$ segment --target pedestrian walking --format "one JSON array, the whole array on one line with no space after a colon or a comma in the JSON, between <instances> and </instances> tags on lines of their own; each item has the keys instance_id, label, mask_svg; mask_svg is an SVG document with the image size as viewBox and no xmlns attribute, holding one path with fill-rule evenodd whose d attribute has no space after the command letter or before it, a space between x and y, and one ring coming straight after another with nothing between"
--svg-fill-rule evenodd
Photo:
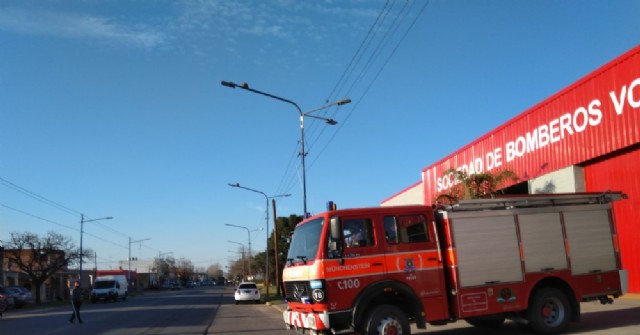
<instances>
[{"instance_id":1,"label":"pedestrian walking","mask_svg":"<svg viewBox=\"0 0 640 335\"><path fill-rule=\"evenodd\" d=\"M84 323L83 322L80 316L80 310L82 303L82 290L80 286L80 281L75 281L72 289L71 290L71 299L73 311L69 320L70 323L74 323L76 316L80 324Z\"/></svg>"}]
</instances>

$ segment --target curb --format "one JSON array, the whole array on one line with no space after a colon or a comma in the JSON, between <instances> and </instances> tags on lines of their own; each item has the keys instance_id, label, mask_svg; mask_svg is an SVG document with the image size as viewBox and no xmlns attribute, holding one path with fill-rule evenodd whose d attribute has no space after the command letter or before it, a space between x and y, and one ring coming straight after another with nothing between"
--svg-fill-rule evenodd
<instances>
[{"instance_id":1,"label":"curb","mask_svg":"<svg viewBox=\"0 0 640 335\"><path fill-rule=\"evenodd\" d=\"M265 304L277 310L282 313L283 312L286 310L286 304L274 304L270 302L266 302Z\"/></svg>"},{"instance_id":2,"label":"curb","mask_svg":"<svg viewBox=\"0 0 640 335\"><path fill-rule=\"evenodd\" d=\"M634 293L628 293L623 295L619 298L623 299L636 300L640 300L640 294Z\"/></svg>"}]
</instances>

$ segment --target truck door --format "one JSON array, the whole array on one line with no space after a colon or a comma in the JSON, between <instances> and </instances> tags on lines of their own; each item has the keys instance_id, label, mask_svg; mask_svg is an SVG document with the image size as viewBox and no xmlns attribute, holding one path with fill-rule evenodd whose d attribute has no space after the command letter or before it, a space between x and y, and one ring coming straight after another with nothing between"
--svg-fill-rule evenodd
<instances>
[{"instance_id":1,"label":"truck door","mask_svg":"<svg viewBox=\"0 0 640 335\"><path fill-rule=\"evenodd\" d=\"M384 248L386 269L388 278L402 282L410 286L421 299L425 308L427 320L445 319L448 316L444 280L443 263L438 246L434 225L428 222L424 214L403 214L401 215L384 215L383 220L385 235Z\"/></svg>"},{"instance_id":2,"label":"truck door","mask_svg":"<svg viewBox=\"0 0 640 335\"><path fill-rule=\"evenodd\" d=\"M360 292L370 284L383 279L385 275L384 260L381 243L376 237L374 229L374 218L370 215L357 215L341 216L342 227L343 231L343 253L344 263L342 264L330 267L327 277L327 281L328 285L337 291L341 297L338 301L345 304L344 306L338 305L336 309L351 307L351 303Z\"/></svg>"}]
</instances>

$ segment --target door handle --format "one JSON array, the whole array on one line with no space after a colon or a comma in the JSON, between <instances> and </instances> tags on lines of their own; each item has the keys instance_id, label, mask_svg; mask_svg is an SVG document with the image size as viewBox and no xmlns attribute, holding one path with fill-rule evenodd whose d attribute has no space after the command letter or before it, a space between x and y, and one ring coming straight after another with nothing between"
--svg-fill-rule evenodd
<instances>
[{"instance_id":1,"label":"door handle","mask_svg":"<svg viewBox=\"0 0 640 335\"><path fill-rule=\"evenodd\" d=\"M383 264L384 263L376 262L371 264L373 265L371 266L382 266Z\"/></svg>"}]
</instances>

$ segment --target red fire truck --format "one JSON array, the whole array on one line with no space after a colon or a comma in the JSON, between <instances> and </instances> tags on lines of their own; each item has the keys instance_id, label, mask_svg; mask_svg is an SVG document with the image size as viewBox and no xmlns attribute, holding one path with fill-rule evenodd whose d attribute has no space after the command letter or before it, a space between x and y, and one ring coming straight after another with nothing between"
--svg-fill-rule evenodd
<instances>
[{"instance_id":1,"label":"red fire truck","mask_svg":"<svg viewBox=\"0 0 640 335\"><path fill-rule=\"evenodd\" d=\"M480 327L500 327L507 318L538 333L553 334L565 330L570 321L578 321L580 317L580 302L598 300L605 305L626 292L627 276L621 265L616 229L613 219L611 202L625 197L622 193L575 194L511 197L462 201L445 207L410 206L333 210L311 217L297 225L292 238L283 277L288 306L283 315L287 328L310 333L410 334L410 324L415 323L418 329L425 329L427 324L440 325L463 319L472 325Z\"/></svg>"}]
</instances>

